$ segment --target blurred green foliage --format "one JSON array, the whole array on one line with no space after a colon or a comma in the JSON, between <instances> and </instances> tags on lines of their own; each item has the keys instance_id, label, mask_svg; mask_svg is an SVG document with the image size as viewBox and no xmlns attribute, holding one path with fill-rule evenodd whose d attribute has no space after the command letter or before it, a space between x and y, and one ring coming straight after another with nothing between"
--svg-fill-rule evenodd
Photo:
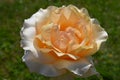
<instances>
[{"instance_id":1,"label":"blurred green foliage","mask_svg":"<svg viewBox=\"0 0 120 80\"><path fill-rule=\"evenodd\" d=\"M24 19L28 18L37 11L40 9L38 8L45 8L51 5L59 6L72 4L80 8L84 7L88 9L89 12L91 17L93 17L97 18L100 22L101 26L105 28L109 35L109 37L106 43L102 45L101 49L95 54L93 55L96 69L103 76L104 80L120 80L120 48L119 50L120 46L120 0L74 0L0 0L0 80L48 80L50 79L46 77L39 74L34 73L30 73L30 72L25 64L25 63L22 62L22 59L21 59L24 54L23 50L24 49L20 48L20 35L19 33L24 21ZM95 76L91 76L93 77L83 78L77 78L74 80L97 80L99 79Z\"/></svg>"}]
</instances>

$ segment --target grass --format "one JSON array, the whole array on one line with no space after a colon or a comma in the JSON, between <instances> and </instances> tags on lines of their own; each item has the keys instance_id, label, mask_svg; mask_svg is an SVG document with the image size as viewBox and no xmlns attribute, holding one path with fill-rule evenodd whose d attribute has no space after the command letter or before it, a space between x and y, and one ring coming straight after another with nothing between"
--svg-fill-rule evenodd
<instances>
[{"instance_id":1,"label":"grass","mask_svg":"<svg viewBox=\"0 0 120 80\"><path fill-rule=\"evenodd\" d=\"M19 33L21 28L23 24L24 19L28 18L40 8L45 8L51 5L59 6L71 4L75 5L80 8L83 7L87 8L90 14L90 16L97 18L100 22L101 26L105 28L109 35L109 37L106 43L102 45L101 49L94 55L93 56L95 61L95 66L98 72L102 75L104 80L120 80L120 48L119 50L120 46L120 21L120 0L113 0L115 1L109 0L63 0L4 0L0 0L0 80L46 80L50 79L46 77L39 74L34 73L30 73L30 72L26 66L24 62L23 64L21 57L25 54L24 53L22 48L20 48L19 40L20 42L20 35ZM91 76L93 77L83 78L77 78L74 80L100 80L95 76Z\"/></svg>"}]
</instances>

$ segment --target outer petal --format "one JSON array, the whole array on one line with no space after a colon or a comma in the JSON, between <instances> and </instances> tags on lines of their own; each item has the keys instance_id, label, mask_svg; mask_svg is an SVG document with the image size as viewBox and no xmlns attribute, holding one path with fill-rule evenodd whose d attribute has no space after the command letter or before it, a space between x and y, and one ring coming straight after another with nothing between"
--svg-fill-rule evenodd
<instances>
[{"instance_id":1,"label":"outer petal","mask_svg":"<svg viewBox=\"0 0 120 80\"><path fill-rule=\"evenodd\" d=\"M97 20L93 18L92 20L91 18L91 21L93 25L93 31L95 32L93 32L97 46L97 51L100 47L101 43L106 41L108 37L108 35L106 31L100 26L98 21Z\"/></svg>"},{"instance_id":2,"label":"outer petal","mask_svg":"<svg viewBox=\"0 0 120 80\"><path fill-rule=\"evenodd\" d=\"M28 50L32 51L35 56L38 56L35 48L34 47L33 42L36 32L36 28L35 30L36 24L37 22L44 19L46 15L47 11L45 10L39 10L39 11L32 15L32 17L29 17L31 18L25 20L24 23L24 24L20 32L21 38L22 38L21 43L21 48L22 46L24 50Z\"/></svg>"},{"instance_id":3,"label":"outer petal","mask_svg":"<svg viewBox=\"0 0 120 80\"><path fill-rule=\"evenodd\" d=\"M21 48L22 46L24 50L31 50L34 54L35 55L37 56L37 53L33 45L33 41L35 34L35 28L33 27L23 27L23 29L21 31L21 38L22 36L21 44Z\"/></svg>"},{"instance_id":4,"label":"outer petal","mask_svg":"<svg viewBox=\"0 0 120 80\"><path fill-rule=\"evenodd\" d=\"M41 62L45 62L41 59L45 59L41 57L45 57L40 55L39 56L38 58L34 56L32 52L28 50L25 52L25 56L24 54L23 59L27 65L29 67L30 71L39 73L43 75L51 77L58 76L64 73L66 71L63 69L59 70L55 68L52 64L46 64Z\"/></svg>"},{"instance_id":5,"label":"outer petal","mask_svg":"<svg viewBox=\"0 0 120 80\"><path fill-rule=\"evenodd\" d=\"M78 61L68 61L64 60L60 61L59 62L55 64L58 69L66 68L66 69L75 74L82 77L87 77L93 75L98 74L95 69L91 58L90 57L88 58L81 59Z\"/></svg>"},{"instance_id":6,"label":"outer petal","mask_svg":"<svg viewBox=\"0 0 120 80\"><path fill-rule=\"evenodd\" d=\"M36 25L36 34L40 34L41 32L41 27L45 27L44 26L54 22L58 19L59 16L53 15L52 12L57 8L55 6L51 6L46 9L44 10L41 9L40 11L44 13L41 15L43 17L39 17L38 16L39 20ZM54 20L54 21L53 22L53 20Z\"/></svg>"},{"instance_id":7,"label":"outer petal","mask_svg":"<svg viewBox=\"0 0 120 80\"><path fill-rule=\"evenodd\" d=\"M75 74L82 77L86 77L97 74L99 73L97 72L96 71L93 64L92 60L90 58L86 58L88 59L85 59L76 63L74 63L68 67L68 71L69 70Z\"/></svg>"}]
</instances>

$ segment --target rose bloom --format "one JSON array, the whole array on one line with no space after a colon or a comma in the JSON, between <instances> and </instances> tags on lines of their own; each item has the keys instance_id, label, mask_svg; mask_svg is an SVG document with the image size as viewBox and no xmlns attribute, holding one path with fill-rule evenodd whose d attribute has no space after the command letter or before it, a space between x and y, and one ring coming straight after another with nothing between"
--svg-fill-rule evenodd
<instances>
[{"instance_id":1,"label":"rose bloom","mask_svg":"<svg viewBox=\"0 0 120 80\"><path fill-rule=\"evenodd\" d=\"M30 17L29 19L25 19L24 24L21 30L21 36L22 40L21 41L21 45L25 51L25 53L23 57L23 60L32 72L36 72L49 77L54 77L62 75L69 72L76 75L83 77L90 76L98 73L95 69L92 60L91 55L92 55L98 51L102 42L106 41L108 35L107 34L104 29L100 26L97 20L93 18L90 18L88 13L86 9L85 8L79 9L72 5L68 5L70 6L65 6L59 7L51 6L46 9L41 9Z\"/></svg>"}]
</instances>

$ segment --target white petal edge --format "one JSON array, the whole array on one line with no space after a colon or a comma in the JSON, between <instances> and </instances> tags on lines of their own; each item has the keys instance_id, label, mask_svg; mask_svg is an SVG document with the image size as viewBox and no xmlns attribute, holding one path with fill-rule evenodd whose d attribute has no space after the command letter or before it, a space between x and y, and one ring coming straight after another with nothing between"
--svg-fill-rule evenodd
<instances>
[{"instance_id":1,"label":"white petal edge","mask_svg":"<svg viewBox=\"0 0 120 80\"><path fill-rule=\"evenodd\" d=\"M47 13L49 12L46 10L40 9L39 11L32 15L29 19L25 19L24 22L23 26L20 32L21 38L22 38L21 43L21 48L22 46L24 50L28 50L32 51L33 55L34 54L37 58L38 56L36 49L34 48L33 41L36 33L35 26L36 28L36 24L39 20L39 22L45 18Z\"/></svg>"},{"instance_id":2,"label":"white petal edge","mask_svg":"<svg viewBox=\"0 0 120 80\"><path fill-rule=\"evenodd\" d=\"M89 14L86 8L83 8L79 10L81 11L81 12L88 16L89 16Z\"/></svg>"},{"instance_id":3,"label":"white petal edge","mask_svg":"<svg viewBox=\"0 0 120 80\"><path fill-rule=\"evenodd\" d=\"M94 65L92 61L91 57L87 57L89 58L86 58L82 60L82 59L78 61L70 61L62 60L58 62L56 62L55 66L57 67L55 68L62 69L64 68L76 75L82 77L86 77L97 74L99 73L95 70Z\"/></svg>"},{"instance_id":4,"label":"white petal edge","mask_svg":"<svg viewBox=\"0 0 120 80\"><path fill-rule=\"evenodd\" d=\"M97 51L100 47L101 43L106 41L108 37L108 35L106 31L104 30L105 29L100 26L98 21L96 20L98 19L93 18L92 17L91 22L93 25L93 30L95 35L95 39L97 46Z\"/></svg>"},{"instance_id":5,"label":"white petal edge","mask_svg":"<svg viewBox=\"0 0 120 80\"><path fill-rule=\"evenodd\" d=\"M34 72L39 73L46 76L53 77L58 76L66 72L64 69L59 70L54 67L54 66L50 64L46 64L40 63L40 58L36 58L31 51L27 50L24 56L23 57L24 60L26 64L29 68L31 72Z\"/></svg>"}]
</instances>

